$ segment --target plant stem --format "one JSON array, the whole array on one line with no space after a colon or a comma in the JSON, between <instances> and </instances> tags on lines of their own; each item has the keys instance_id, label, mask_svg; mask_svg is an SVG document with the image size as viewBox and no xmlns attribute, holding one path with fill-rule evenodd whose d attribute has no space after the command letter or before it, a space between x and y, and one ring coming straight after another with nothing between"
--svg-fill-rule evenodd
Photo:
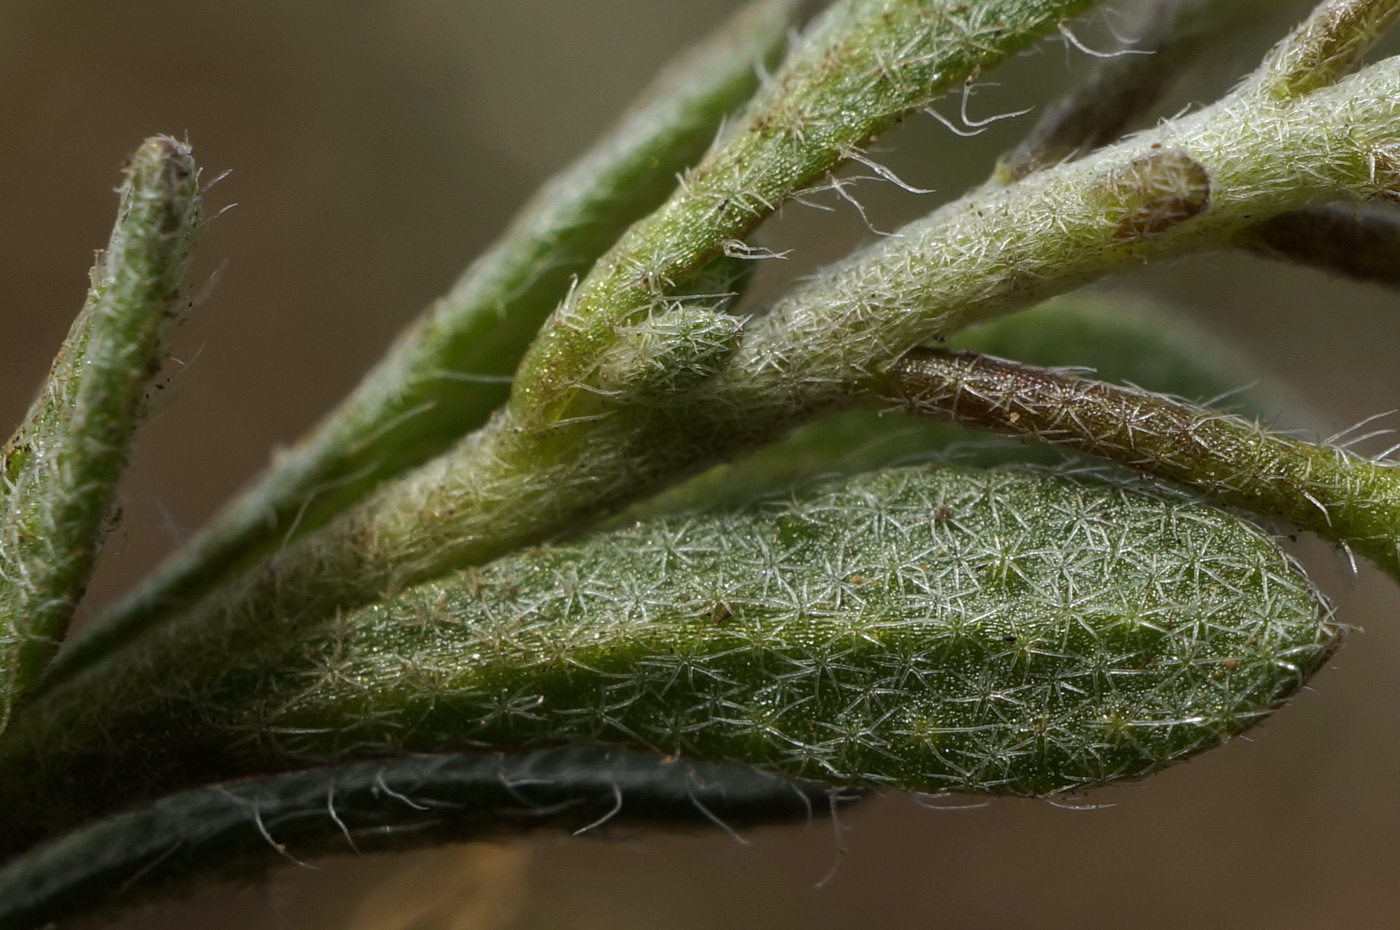
<instances>
[{"instance_id":1,"label":"plant stem","mask_svg":"<svg viewBox=\"0 0 1400 930\"><path fill-rule=\"evenodd\" d=\"M1400 12L1400 0L1326 0L1315 9L1314 13L1274 50L1251 82L1254 90L1280 100L1292 99L1329 85L1353 69Z\"/></svg>"},{"instance_id":2,"label":"plant stem","mask_svg":"<svg viewBox=\"0 0 1400 930\"><path fill-rule=\"evenodd\" d=\"M552 423L507 411L449 453L382 491L318 535L295 544L219 599L187 614L162 635L175 650L187 631L221 629L246 645L282 640L346 608L587 525L606 514L714 463L776 438L813 415L848 404L866 382L918 344L993 315L1020 308L1143 260L1232 245L1242 229L1271 215L1323 202L1382 197L1398 185L1383 167L1386 147L1400 144L1400 59L1391 59L1307 96L1274 103L1253 93L1228 98L1214 107L1083 159L953 203L808 281L733 336L729 349L693 357L697 344L683 329L652 346L673 372L694 364L693 386L671 397L638 397L623 383L593 390L597 413ZM59 661L42 688L54 688L124 651L146 629L139 617L125 625L107 624ZM609 371L604 358L591 357L594 371Z\"/></svg>"},{"instance_id":3,"label":"plant stem","mask_svg":"<svg viewBox=\"0 0 1400 930\"><path fill-rule=\"evenodd\" d=\"M1184 70L1237 39L1239 30L1265 13L1276 14L1279 6L1308 9L1310 0L1149 0L1139 4L1131 21L1120 27L1126 36L1116 53L1095 59L1064 95L1041 110L1038 120L1021 142L998 160L992 182L1010 184L1035 171L1078 157L1117 139L1179 78Z\"/></svg>"},{"instance_id":4,"label":"plant stem","mask_svg":"<svg viewBox=\"0 0 1400 930\"><path fill-rule=\"evenodd\" d=\"M1063 96L1044 109L1038 121L1022 142L999 160L992 182L1008 185L1037 170L1073 158L1113 141L1179 76L1184 67L1223 48L1245 26L1258 20L1266 5L1274 16L1282 7L1310 8L1312 2L1239 2L1235 0L1149 0L1126 30L1132 38L1118 54L1098 59ZM1241 234L1240 246L1274 258L1299 262L1360 280L1394 284L1400 259L1396 254L1396 223L1387 215L1374 212L1358 218L1353 210L1332 206L1282 214ZM1284 97L1331 83L1356 64L1389 24L1400 5L1390 0L1345 0L1322 5L1282 43L1254 84L1276 87Z\"/></svg>"},{"instance_id":5,"label":"plant stem","mask_svg":"<svg viewBox=\"0 0 1400 930\"><path fill-rule=\"evenodd\" d=\"M1364 554L1400 581L1400 470L1355 456L1342 449L1283 437L1239 418L1155 394L974 354L921 348L893 367L881 392L916 413L941 416L961 424L1031 438L1095 456L1202 491L1212 499L1307 530Z\"/></svg>"},{"instance_id":6,"label":"plant stem","mask_svg":"<svg viewBox=\"0 0 1400 930\"><path fill-rule=\"evenodd\" d=\"M596 381L617 368L602 363L608 349L636 353L624 340L637 312L654 306L657 289L669 289L718 255L791 193L852 154L875 133L985 66L1025 46L1066 17L1097 0L982 0L949 10L931 0L844 0L827 11L729 140L689 175L669 202L630 230L554 315L520 369L510 408L449 452L413 473L394 490L386 488L319 534L287 547L265 568L227 590L213 611L247 629L273 630L289 616L315 616L432 577L458 565L473 564L572 528L740 447L715 447L698 458L691 429L675 409L637 409L621 420L610 415L609 384L583 385L584 373ZM49 681L59 683L150 628L184 624L168 607L142 598L104 619L60 655ZM729 325L731 339L705 360L683 357L694 336L682 331L658 340L651 351L679 354L662 359L661 370L688 368L698 381L709 377L740 333ZM788 422L764 429L770 439L792 424ZM453 502L439 497L454 489L467 498ZM576 401L581 409L562 419L563 407ZM578 431L579 417L597 427Z\"/></svg>"},{"instance_id":7,"label":"plant stem","mask_svg":"<svg viewBox=\"0 0 1400 930\"><path fill-rule=\"evenodd\" d=\"M1305 265L1356 280L1400 288L1400 215L1392 204L1366 209L1349 205L1331 205L1286 213L1244 230L1238 245L1267 257Z\"/></svg>"},{"instance_id":8,"label":"plant stem","mask_svg":"<svg viewBox=\"0 0 1400 930\"><path fill-rule=\"evenodd\" d=\"M365 588L407 585L565 531L715 461L774 438L814 413L845 405L861 385L914 346L985 318L1015 309L1148 259L1231 245L1240 230L1271 215L1324 201L1384 197L1392 181L1372 167L1376 154L1400 139L1400 61L1391 59L1337 85L1281 105L1231 98L1208 110L1075 163L1038 173L1009 188L985 191L944 208L806 282L762 315L749 320L726 357L707 361L699 386L678 397L644 404L619 383L594 394L600 414L541 426L529 418L501 417L470 443L393 488L331 533L366 556L360 565L394 566Z\"/></svg>"},{"instance_id":9,"label":"plant stem","mask_svg":"<svg viewBox=\"0 0 1400 930\"><path fill-rule=\"evenodd\" d=\"M964 81L1039 38L1067 18L1094 6L1099 0L975 0L954 4L929 0L839 0L820 18L764 94L753 101L735 134L685 178L676 193L653 214L627 232L551 318L524 359L512 394L511 413L525 423L543 425L596 412L588 386L599 356L616 342L619 328L649 314L665 294L719 254L746 248L741 240L791 196L859 152L871 139Z\"/></svg>"},{"instance_id":10,"label":"plant stem","mask_svg":"<svg viewBox=\"0 0 1400 930\"><path fill-rule=\"evenodd\" d=\"M228 506L143 586L108 613L107 622L123 623L135 616L146 622L177 612L285 544L320 527L387 479L434 457L480 424L508 397L510 375L541 324L571 285L629 225L649 212L672 191L675 175L702 155L728 114L754 92L762 68L774 60L797 20L798 0L762 0L745 8L714 35L665 70L616 126L577 162L545 184L492 247L469 267L450 291L399 337L387 355L311 434L279 458L259 482Z\"/></svg>"}]
</instances>

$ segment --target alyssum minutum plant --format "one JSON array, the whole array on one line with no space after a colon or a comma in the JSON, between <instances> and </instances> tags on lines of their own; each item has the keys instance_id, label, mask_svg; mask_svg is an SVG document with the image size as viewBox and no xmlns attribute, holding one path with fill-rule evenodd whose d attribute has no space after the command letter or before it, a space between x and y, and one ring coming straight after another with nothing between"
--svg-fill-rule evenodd
<instances>
[{"instance_id":1,"label":"alyssum minutum plant","mask_svg":"<svg viewBox=\"0 0 1400 930\"><path fill-rule=\"evenodd\" d=\"M1248 249L1393 283L1400 222L1384 205L1400 196L1400 58L1360 65L1400 0L1328 0L1218 103L1123 138L1172 75L1212 49L1247 3L1157 0L1133 6L1136 53L1099 59L977 189L762 304L741 302L760 224L785 202L849 180L831 172L851 161L893 179L864 153L877 135L1096 6L1095 0L759 0L662 76L612 132L544 189L325 422L148 581L68 642L64 635L111 517L115 487L170 325L185 309L182 275L202 224L199 175L183 142L149 139L128 164L116 228L93 273L90 296L28 416L4 448L0 509L0 749L0 927L32 927L321 848L388 848L549 824L775 821L859 787L1051 797L1144 776L1241 733L1288 699L1333 652L1340 632L1312 584L1252 518L1316 532L1400 577L1400 481L1390 465L1285 435L1181 396L1212 396L1248 378L1175 333L1175 321L1113 298L1055 297L1127 266L1208 249ZM969 427L1034 437L1041 446L972 445L954 464L939 452ZM1063 371L1066 364L1093 366L1101 381Z\"/></svg>"}]
</instances>

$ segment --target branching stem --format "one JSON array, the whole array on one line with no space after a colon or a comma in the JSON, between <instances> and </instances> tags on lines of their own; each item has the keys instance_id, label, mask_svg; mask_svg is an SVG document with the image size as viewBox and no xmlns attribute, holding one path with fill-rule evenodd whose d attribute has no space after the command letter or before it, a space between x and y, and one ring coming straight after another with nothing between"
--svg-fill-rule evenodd
<instances>
[{"instance_id":1,"label":"branching stem","mask_svg":"<svg viewBox=\"0 0 1400 930\"><path fill-rule=\"evenodd\" d=\"M101 660L160 669L195 628L246 649L285 640L328 619L336 611L573 530L710 464L777 437L811 416L843 405L913 347L986 317L1018 309L1141 261L1232 245L1242 229L1272 215L1322 202L1384 198L1398 186L1387 155L1400 141L1400 60L1391 59L1308 95L1273 104L1250 91L1077 162L1042 171L1009 188L983 191L939 210L807 282L724 344L703 348L684 330L651 346L667 370L692 369L685 380L693 385L675 396L639 396L625 383L595 385L588 393L590 414L546 422L513 408L452 451L376 496L317 536L296 544L216 602L189 612L163 634L165 648L143 643L139 658L117 659L143 627L111 625L70 653L48 683L55 688ZM606 373L606 352L586 340L567 350L574 364ZM201 661L177 662L180 673L198 677Z\"/></svg>"}]
</instances>

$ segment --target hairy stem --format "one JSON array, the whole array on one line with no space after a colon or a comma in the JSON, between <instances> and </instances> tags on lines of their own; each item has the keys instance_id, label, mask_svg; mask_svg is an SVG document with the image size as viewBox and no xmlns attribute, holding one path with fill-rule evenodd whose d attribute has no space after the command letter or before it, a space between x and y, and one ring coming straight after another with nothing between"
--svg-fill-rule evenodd
<instances>
[{"instance_id":1,"label":"hairy stem","mask_svg":"<svg viewBox=\"0 0 1400 930\"><path fill-rule=\"evenodd\" d=\"M1300 96L1329 85L1353 69L1400 12L1400 0L1328 0L1316 8L1313 14L1274 50L1252 82L1259 92L1284 100Z\"/></svg>"},{"instance_id":2,"label":"hairy stem","mask_svg":"<svg viewBox=\"0 0 1400 930\"><path fill-rule=\"evenodd\" d=\"M627 232L548 322L523 362L512 396L511 412L522 421L546 425L567 417L592 414L591 394L585 388L601 353L617 341L618 328L648 314L666 293L720 253L746 249L742 240L791 196L861 150L872 138L965 80L1030 44L1062 21L1096 4L1097 0L976 0L953 4L931 0L840 0L817 22L765 92L752 103L734 136L686 177L677 192L657 211Z\"/></svg>"},{"instance_id":3,"label":"hairy stem","mask_svg":"<svg viewBox=\"0 0 1400 930\"><path fill-rule=\"evenodd\" d=\"M271 611L264 618L235 621L245 629L267 630L270 616L318 617L338 605L363 603L382 592L436 576L455 566L479 562L568 529L684 474L727 452L718 447L699 460L677 410L642 410L622 421L607 415L582 433L559 417L566 396L609 413L607 374L632 369L602 364L607 349L636 354L624 340L635 312L653 307L657 289L668 289L722 252L793 192L859 149L873 134L981 68L1022 47L1092 0L985 0L948 9L930 0L845 0L827 11L729 140L688 176L672 199L629 231L555 314L522 366L510 409L442 457L424 466L399 490L386 489L323 532L291 546L269 566L229 589L214 612L227 618L259 600ZM184 623L162 605L142 599L96 625L60 657L52 679L59 682L150 627ZM661 370L685 369L701 382L721 363L739 337L737 322L724 317L702 341L713 349L693 357L697 335L684 330L654 339L645 349L657 356ZM419 501L455 489L470 500ZM584 371L604 382L603 386L582 385ZM791 424L764 429L770 439ZM704 307L692 316L704 330ZM359 541L347 548L346 532Z\"/></svg>"},{"instance_id":4,"label":"hairy stem","mask_svg":"<svg viewBox=\"0 0 1400 930\"><path fill-rule=\"evenodd\" d=\"M1342 449L1283 437L1239 418L1155 394L978 355L921 348L892 368L883 392L916 413L942 416L962 424L1018 435L1080 451L1203 491L1211 498L1304 529L1360 552L1400 580L1400 470L1355 456Z\"/></svg>"},{"instance_id":5,"label":"hairy stem","mask_svg":"<svg viewBox=\"0 0 1400 930\"><path fill-rule=\"evenodd\" d=\"M186 614L161 634L172 649L193 630L223 630L250 649L287 639L346 608L581 527L702 468L774 439L810 417L840 407L913 346L993 315L1017 309L1143 260L1232 245L1242 229L1271 215L1323 202L1383 197L1397 185L1379 158L1400 141L1400 60L1392 59L1304 97L1273 103L1253 93L1228 98L1212 108L1088 157L949 205L800 286L768 313L741 326L733 317L696 311L687 325L638 332L662 371L687 373L675 395L602 379L609 373L637 370L589 355L601 383L589 393L598 409L588 416L549 422L508 411L450 452L384 490L315 537L294 545L217 600ZM98 630L57 664L44 687L57 689L134 641L146 626L138 618ZM213 656L190 663L191 676Z\"/></svg>"},{"instance_id":6,"label":"hairy stem","mask_svg":"<svg viewBox=\"0 0 1400 930\"><path fill-rule=\"evenodd\" d=\"M1309 9L1311 0L1149 0L1140 4L1134 19L1120 27L1126 36L1117 52L1095 60L1063 96L1046 106L1026 138L999 159L992 180L1000 184L1012 183L1035 171L1077 157L1116 140L1180 78L1183 70L1238 39L1238 31L1267 12L1276 15L1280 6Z\"/></svg>"},{"instance_id":7,"label":"hairy stem","mask_svg":"<svg viewBox=\"0 0 1400 930\"><path fill-rule=\"evenodd\" d=\"M577 525L584 519L757 442L770 441L814 412L843 405L861 383L920 342L1034 302L1142 260L1232 244L1238 231L1269 215L1320 201L1380 196L1390 181L1372 171L1371 157L1400 132L1400 61L1389 61L1339 85L1278 107L1262 108L1236 99L1087 159L948 206L796 288L767 313L748 322L719 357L690 358L694 341L656 341L653 353L671 352L671 370L697 364L702 379L674 397L633 394L625 381L600 386L595 398L611 402L600 415L539 428L506 416L466 445L388 492L361 517L332 530L375 563L394 566L391 584L410 584ZM1261 160L1256 153L1271 147L1277 156Z\"/></svg>"},{"instance_id":8,"label":"hairy stem","mask_svg":"<svg viewBox=\"0 0 1400 930\"><path fill-rule=\"evenodd\" d=\"M540 325L571 285L628 226L663 201L675 185L674 176L705 153L726 116L751 95L797 20L798 0L763 0L745 8L718 32L663 72L623 119L583 157L540 189L497 242L462 275L451 291L402 334L386 356L312 434L277 459L270 471L178 552L157 576L110 612L112 618L168 616L288 542L318 528L388 478L423 463L484 422L509 394L510 376Z\"/></svg>"}]
</instances>

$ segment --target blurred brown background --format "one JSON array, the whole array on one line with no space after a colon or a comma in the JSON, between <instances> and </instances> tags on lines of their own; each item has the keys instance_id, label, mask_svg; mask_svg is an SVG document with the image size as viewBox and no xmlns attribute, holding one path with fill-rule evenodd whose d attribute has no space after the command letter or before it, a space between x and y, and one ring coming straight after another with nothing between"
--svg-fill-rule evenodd
<instances>
[{"instance_id":1,"label":"blurred brown background","mask_svg":"<svg viewBox=\"0 0 1400 930\"><path fill-rule=\"evenodd\" d=\"M0 22L0 426L16 422L83 297L86 268L111 227L119 165L145 134L187 135L208 177L233 170L209 195L211 209L236 201L201 246L197 280L220 279L178 337L168 397L142 437L124 499L124 530L112 538L92 600L102 603L148 568L349 387L405 321L445 287L536 184L590 142L661 62L725 14L733 0L575 0L354 2L350 0L5 0ZM976 810L932 811L895 796L847 814L840 850L829 825L754 832L747 848L722 835L640 837L621 842L544 838L505 853L448 851L401 861L340 859L317 871L289 870L255 889L219 890L127 923L124 927L313 928L343 926L356 912L365 927L791 928L1400 927L1400 635L1395 587L1366 566L1354 578L1333 555L1314 545L1307 554L1345 621L1364 628L1304 697L1254 736L1142 785L1092 796L1111 808L1076 812L1037 802L1002 801ZM1215 256L1149 270L1117 284L1168 292L1298 386L1337 428L1398 405L1400 298L1249 259ZM1013 120L969 141L922 118L890 138L884 159L912 183L941 191L924 199L869 183L859 190L877 225L885 229L982 179L995 156L1027 123ZM996 74L971 104L973 117L1034 104L1085 56L1053 43ZM767 232L768 245L797 248L797 271L870 237L849 207L830 215L795 206ZM487 888L478 920L418 917L409 904L457 888ZM365 904L380 883L415 877L437 891L385 890ZM1191 86L1166 111L1213 85ZM839 868L824 888L813 888L839 857ZM1265 30L1245 59L1272 38Z\"/></svg>"}]
</instances>

